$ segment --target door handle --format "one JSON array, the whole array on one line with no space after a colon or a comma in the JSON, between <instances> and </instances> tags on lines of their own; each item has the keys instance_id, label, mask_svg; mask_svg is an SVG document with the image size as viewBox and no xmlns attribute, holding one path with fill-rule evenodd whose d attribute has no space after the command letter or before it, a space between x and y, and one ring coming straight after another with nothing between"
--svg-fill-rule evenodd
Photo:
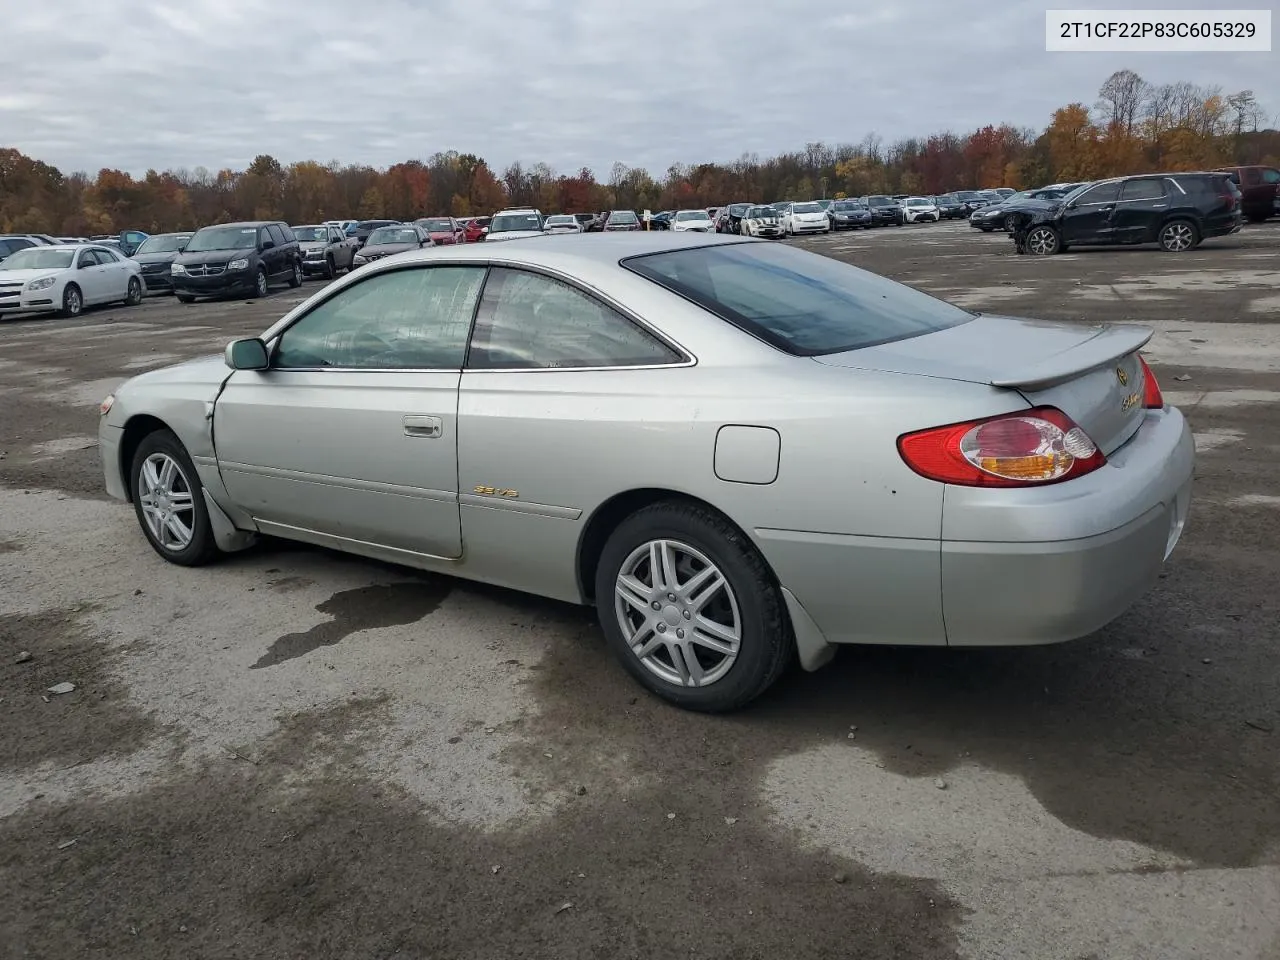
<instances>
[{"instance_id":1,"label":"door handle","mask_svg":"<svg viewBox=\"0 0 1280 960\"><path fill-rule=\"evenodd\" d=\"M439 416L411 415L403 417L403 431L405 436L416 438L439 438L442 434L442 422Z\"/></svg>"}]
</instances>

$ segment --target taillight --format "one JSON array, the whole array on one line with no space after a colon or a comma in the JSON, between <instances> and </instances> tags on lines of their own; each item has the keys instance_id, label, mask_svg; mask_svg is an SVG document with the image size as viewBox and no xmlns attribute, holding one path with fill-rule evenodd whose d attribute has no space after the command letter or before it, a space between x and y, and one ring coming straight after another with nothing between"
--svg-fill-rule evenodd
<instances>
[{"instance_id":1,"label":"taillight","mask_svg":"<svg viewBox=\"0 0 1280 960\"><path fill-rule=\"evenodd\" d=\"M1163 409L1164 405L1162 393L1157 380L1144 358L1140 354L1138 358L1144 377L1144 406L1149 409Z\"/></svg>"},{"instance_id":2,"label":"taillight","mask_svg":"<svg viewBox=\"0 0 1280 960\"><path fill-rule=\"evenodd\" d=\"M983 487L1023 487L1058 482L1084 475L1106 464L1106 459L1087 434L1064 413L1053 407L1038 408L904 434L897 440L900 454L911 469L925 478L957 485Z\"/></svg>"}]
</instances>

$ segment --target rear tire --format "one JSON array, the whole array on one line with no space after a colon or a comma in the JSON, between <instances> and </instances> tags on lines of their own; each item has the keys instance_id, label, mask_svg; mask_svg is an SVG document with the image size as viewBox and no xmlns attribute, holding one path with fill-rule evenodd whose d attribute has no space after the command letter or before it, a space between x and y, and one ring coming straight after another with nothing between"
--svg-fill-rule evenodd
<instances>
[{"instance_id":1,"label":"rear tire","mask_svg":"<svg viewBox=\"0 0 1280 960\"><path fill-rule=\"evenodd\" d=\"M1162 227L1158 236L1158 242L1161 250L1170 253L1179 253L1186 252L1194 248L1200 241L1199 231L1192 221L1184 219L1176 219L1168 222Z\"/></svg>"},{"instance_id":2,"label":"rear tire","mask_svg":"<svg viewBox=\"0 0 1280 960\"><path fill-rule=\"evenodd\" d=\"M255 284L250 297L257 298L261 298L267 296L269 289L269 284L267 274L264 268L260 266L255 276Z\"/></svg>"},{"instance_id":3,"label":"rear tire","mask_svg":"<svg viewBox=\"0 0 1280 960\"><path fill-rule=\"evenodd\" d=\"M609 537L595 572L595 594L599 620L609 645L633 678L652 693L682 708L704 712L725 712L743 707L774 683L792 660L795 644L780 589L761 555L745 535L717 513L701 505L664 500L641 509L622 522ZM662 572L655 579L650 558L656 555ZM647 651L642 659L635 645Z\"/></svg>"}]
</instances>

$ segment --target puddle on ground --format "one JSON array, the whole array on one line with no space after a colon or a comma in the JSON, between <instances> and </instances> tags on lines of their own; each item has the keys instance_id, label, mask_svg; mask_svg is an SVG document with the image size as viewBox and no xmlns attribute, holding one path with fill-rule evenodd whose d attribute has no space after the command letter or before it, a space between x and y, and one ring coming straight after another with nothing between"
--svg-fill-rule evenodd
<instances>
[{"instance_id":1,"label":"puddle on ground","mask_svg":"<svg viewBox=\"0 0 1280 960\"><path fill-rule=\"evenodd\" d=\"M434 612L450 591L453 583L443 576L392 584L367 586L339 592L315 608L332 618L303 632L286 634L273 643L269 649L250 669L260 669L273 666L307 654L322 647L335 645L356 632L413 623Z\"/></svg>"}]
</instances>

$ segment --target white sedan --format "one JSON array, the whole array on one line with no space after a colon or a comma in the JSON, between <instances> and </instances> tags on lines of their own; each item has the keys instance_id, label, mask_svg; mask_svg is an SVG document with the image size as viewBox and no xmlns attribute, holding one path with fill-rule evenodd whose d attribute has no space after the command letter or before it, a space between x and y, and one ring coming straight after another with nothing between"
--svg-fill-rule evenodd
<instances>
[{"instance_id":1,"label":"white sedan","mask_svg":"<svg viewBox=\"0 0 1280 960\"><path fill-rule=\"evenodd\" d=\"M568 214L549 215L544 222L543 232L549 234L579 233L583 232L582 226L575 216Z\"/></svg>"},{"instance_id":2,"label":"white sedan","mask_svg":"<svg viewBox=\"0 0 1280 960\"><path fill-rule=\"evenodd\" d=\"M782 214L783 231L790 236L812 233L830 233L830 222L825 209L819 203L810 201L790 204Z\"/></svg>"},{"instance_id":3,"label":"white sedan","mask_svg":"<svg viewBox=\"0 0 1280 960\"><path fill-rule=\"evenodd\" d=\"M142 302L144 287L139 263L124 256L118 251L99 243L34 247L19 251L0 263L0 314L32 314L57 312L64 317L78 317L86 306L115 302L132 306Z\"/></svg>"},{"instance_id":4,"label":"white sedan","mask_svg":"<svg viewBox=\"0 0 1280 960\"><path fill-rule=\"evenodd\" d=\"M715 232L715 223L705 209L685 209L677 211L670 221L670 229L674 232L701 232L706 233Z\"/></svg>"},{"instance_id":5,"label":"white sedan","mask_svg":"<svg viewBox=\"0 0 1280 960\"><path fill-rule=\"evenodd\" d=\"M909 197L902 201L904 223L929 222L936 222L940 220L940 210L933 198L919 197Z\"/></svg>"}]
</instances>

